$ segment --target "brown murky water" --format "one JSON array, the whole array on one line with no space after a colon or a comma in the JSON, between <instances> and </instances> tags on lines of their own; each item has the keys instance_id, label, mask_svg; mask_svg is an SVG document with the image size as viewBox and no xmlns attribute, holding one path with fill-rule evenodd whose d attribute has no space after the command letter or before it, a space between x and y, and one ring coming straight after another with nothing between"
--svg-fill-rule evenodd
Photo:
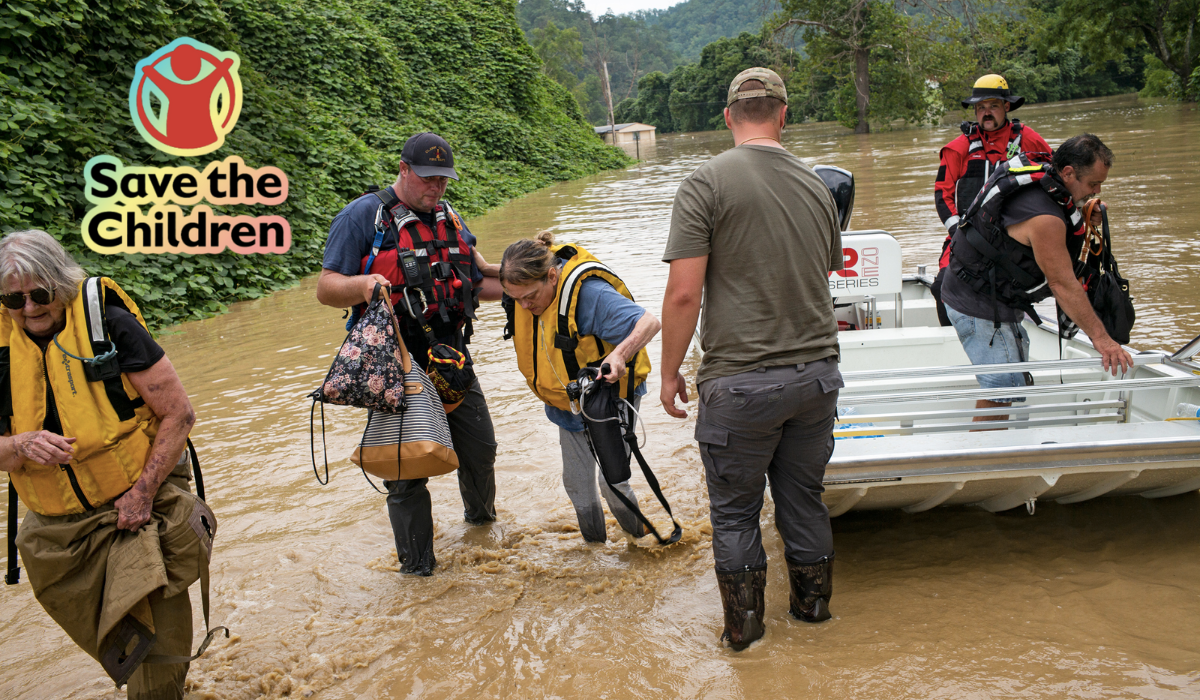
<instances>
[{"instance_id":1,"label":"brown murky water","mask_svg":"<svg viewBox=\"0 0 1200 700\"><path fill-rule=\"evenodd\" d=\"M496 304L484 307L474 349L501 443L497 469L499 522L485 528L467 527L453 476L432 480L439 569L432 579L399 575L384 503L347 459L365 420L358 409L326 410L332 483L322 488L312 479L306 394L319 384L344 334L339 312L317 305L312 280L270 298L240 305L223 317L185 325L161 340L183 378L200 418L195 433L213 506L220 520L213 579L214 622L234 631L193 666L188 680L197 697L440 698L546 697L665 698L1200 698L1200 493L1156 501L1124 497L996 515L968 509L847 514L834 521L837 562L833 621L812 627L788 619L786 574L769 502L764 511L764 537L770 559L766 640L738 655L718 646L721 611L713 577L706 499L691 421L675 421L647 401L648 454L686 530L682 544L666 549L624 541L585 545L560 482L556 432L523 384L510 346L499 339L503 316ZM1134 281L1139 318L1134 346L1174 349L1200 332L1200 196L1200 114L1192 108L1120 98L1026 107L1019 114L1054 144L1084 129L1102 135L1119 157L1105 188L1123 271ZM651 311L657 314L668 268L660 263L673 193L681 177L729 145L727 132L663 137L640 166L538 191L472 223L486 257L496 260L507 243L545 228L585 246L616 268ZM889 132L857 137L822 124L788 129L785 140L794 153L853 170L859 182L855 228L884 228L898 235L908 268L935 262L942 238L931 200L938 147L956 134L953 128ZM33 699L124 697L43 613L24 584L0 592L0 697ZM633 482L645 502L648 491L638 476Z\"/></svg>"}]
</instances>

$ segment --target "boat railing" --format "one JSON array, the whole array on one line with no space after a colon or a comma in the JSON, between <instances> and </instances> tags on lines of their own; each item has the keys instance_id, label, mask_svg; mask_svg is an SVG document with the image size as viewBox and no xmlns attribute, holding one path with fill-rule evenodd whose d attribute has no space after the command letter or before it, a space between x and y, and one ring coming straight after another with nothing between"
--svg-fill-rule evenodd
<instances>
[{"instance_id":1,"label":"boat railing","mask_svg":"<svg viewBox=\"0 0 1200 700\"><path fill-rule=\"evenodd\" d=\"M920 379L936 380L971 375L1007 372L1087 372L1103 370L1100 357L986 365L971 365L848 372L842 374L848 384L839 397L839 426L834 433L835 437L861 437L966 431L981 428L975 417L1008 414L1006 419L987 422L986 429L1051 427L1057 426L1131 422L1134 393L1155 390L1175 390L1200 387L1200 376L1167 372L1154 377L1132 378L1138 367L1168 363L1170 357L1164 353L1146 353L1133 356L1135 368L1117 378L1108 378L1098 381L1075 381L1022 387L1006 391L1017 392L1026 397L1051 398L1047 403L1020 403L1004 409L990 408L924 407L919 404L939 403L943 404L995 398L998 389L944 387L914 390L902 386L893 391L879 391L879 382ZM887 411L881 404L918 404L917 410ZM1088 394L1101 394L1099 398L1080 398ZM1065 395L1073 396L1065 401L1053 401Z\"/></svg>"},{"instance_id":2,"label":"boat railing","mask_svg":"<svg viewBox=\"0 0 1200 700\"><path fill-rule=\"evenodd\" d=\"M1101 358L1097 357L981 365L959 365L842 372L843 380L850 382L942 377L957 375L974 375L998 373L1050 371L1090 370L1103 369ZM1156 364L1162 364L1166 355L1155 352L1132 356L1134 367Z\"/></svg>"},{"instance_id":3,"label":"boat railing","mask_svg":"<svg viewBox=\"0 0 1200 700\"><path fill-rule=\"evenodd\" d=\"M1185 363L1193 366L1197 366L1194 358L1200 355L1200 334L1198 336L1178 350L1177 352L1170 356L1169 360L1179 363Z\"/></svg>"}]
</instances>

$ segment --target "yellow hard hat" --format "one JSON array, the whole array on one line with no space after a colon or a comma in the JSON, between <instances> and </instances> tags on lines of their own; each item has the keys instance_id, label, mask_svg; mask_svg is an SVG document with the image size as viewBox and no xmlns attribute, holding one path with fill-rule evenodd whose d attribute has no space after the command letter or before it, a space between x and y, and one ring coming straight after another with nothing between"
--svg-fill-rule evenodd
<instances>
[{"instance_id":1,"label":"yellow hard hat","mask_svg":"<svg viewBox=\"0 0 1200 700\"><path fill-rule=\"evenodd\" d=\"M979 78L973 86L972 95L962 101L963 109L969 109L973 105L984 100L999 99L1008 102L1011 106L1009 111L1014 111L1024 104L1024 98L1012 94L1007 82L1000 74L988 74Z\"/></svg>"},{"instance_id":2,"label":"yellow hard hat","mask_svg":"<svg viewBox=\"0 0 1200 700\"><path fill-rule=\"evenodd\" d=\"M1008 90L1009 86L1003 76L996 74L987 74L979 78L974 84L973 88L984 88Z\"/></svg>"}]
</instances>

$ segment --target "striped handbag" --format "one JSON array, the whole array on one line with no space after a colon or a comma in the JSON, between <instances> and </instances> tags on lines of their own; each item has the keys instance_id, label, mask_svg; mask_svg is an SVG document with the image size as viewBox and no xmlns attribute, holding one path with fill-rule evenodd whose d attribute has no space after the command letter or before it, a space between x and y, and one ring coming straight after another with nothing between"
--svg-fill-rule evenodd
<instances>
[{"instance_id":1,"label":"striped handbag","mask_svg":"<svg viewBox=\"0 0 1200 700\"><path fill-rule=\"evenodd\" d=\"M425 478L450 473L458 468L458 460L453 448L446 415L441 399L429 376L412 362L405 347L404 409L397 413L369 412L367 425L360 443L351 456L351 460L366 472L389 481Z\"/></svg>"}]
</instances>

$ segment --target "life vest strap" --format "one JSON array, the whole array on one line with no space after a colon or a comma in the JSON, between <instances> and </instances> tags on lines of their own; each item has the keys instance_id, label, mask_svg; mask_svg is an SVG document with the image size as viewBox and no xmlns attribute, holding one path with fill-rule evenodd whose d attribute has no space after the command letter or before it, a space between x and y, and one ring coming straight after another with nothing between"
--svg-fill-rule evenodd
<instances>
[{"instance_id":1,"label":"life vest strap","mask_svg":"<svg viewBox=\"0 0 1200 700\"><path fill-rule=\"evenodd\" d=\"M14 484L10 478L9 485L8 511L7 526L7 551L8 563L4 581L8 585L14 585L20 582L20 568L18 564L18 552L16 544L16 538L18 526L17 518L18 498Z\"/></svg>"},{"instance_id":2,"label":"life vest strap","mask_svg":"<svg viewBox=\"0 0 1200 700\"><path fill-rule=\"evenodd\" d=\"M629 447L631 454L635 457L644 476L653 493L672 521L674 528L671 534L665 538L660 535L655 527L642 512L636 503L627 498L609 479L605 469L601 468L600 471L611 488L609 489L627 509L632 512L635 516L656 539L660 545L674 544L681 539L682 527L674 517L670 506L662 491L659 483L637 445L637 436L630 422L622 418L619 421L623 438ZM591 432L585 420L585 432L589 446L599 466L599 456L592 442ZM627 367L628 373L633 374L635 363L631 362ZM631 410L632 406L631 402L626 402Z\"/></svg>"},{"instance_id":3,"label":"life vest strap","mask_svg":"<svg viewBox=\"0 0 1200 700\"><path fill-rule=\"evenodd\" d=\"M965 235L965 241L978 252L995 265L1000 267L1022 287L1030 288L1038 286L1038 280L1014 263L980 234L974 226L966 225L962 229Z\"/></svg>"},{"instance_id":4,"label":"life vest strap","mask_svg":"<svg viewBox=\"0 0 1200 700\"><path fill-rule=\"evenodd\" d=\"M577 379L580 368L575 352L579 342L577 337L572 334L570 327L570 311L572 302L588 272L599 270L606 272L616 278L611 269L596 260L579 264L571 271L561 287L558 304L558 332L553 343L561 352L569 381ZM572 258L575 252L572 248Z\"/></svg>"},{"instance_id":5,"label":"life vest strap","mask_svg":"<svg viewBox=\"0 0 1200 700\"><path fill-rule=\"evenodd\" d=\"M106 323L105 300L105 288L99 276L86 279L82 287L86 325L91 343L94 358L113 352L107 359L101 362L82 360L87 380L103 382L106 394L120 422L135 418L135 410L145 404L144 399L140 396L134 399L129 398L124 387L114 345L109 336Z\"/></svg>"}]
</instances>

